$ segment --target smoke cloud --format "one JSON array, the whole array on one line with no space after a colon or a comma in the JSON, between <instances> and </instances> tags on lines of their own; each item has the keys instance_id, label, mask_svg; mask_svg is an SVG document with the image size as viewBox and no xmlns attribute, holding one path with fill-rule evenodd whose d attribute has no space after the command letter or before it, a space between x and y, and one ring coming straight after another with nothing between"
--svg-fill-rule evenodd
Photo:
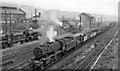
<instances>
[{"instance_id":1,"label":"smoke cloud","mask_svg":"<svg viewBox=\"0 0 120 71\"><path fill-rule=\"evenodd\" d=\"M44 37L47 41L52 42L54 41L54 37L57 36L57 32L59 31L57 31L60 26L62 26L62 22L59 21L56 16L56 13L52 11L43 11L41 16L39 20L38 21L39 29L36 29L43 35L41 36L45 36Z\"/></svg>"},{"instance_id":2,"label":"smoke cloud","mask_svg":"<svg viewBox=\"0 0 120 71\"><path fill-rule=\"evenodd\" d=\"M55 41L54 38L56 35L57 37L57 31L54 31L54 27L53 26L49 26L49 28L46 33L46 37L50 40L48 41L51 42Z\"/></svg>"}]
</instances>

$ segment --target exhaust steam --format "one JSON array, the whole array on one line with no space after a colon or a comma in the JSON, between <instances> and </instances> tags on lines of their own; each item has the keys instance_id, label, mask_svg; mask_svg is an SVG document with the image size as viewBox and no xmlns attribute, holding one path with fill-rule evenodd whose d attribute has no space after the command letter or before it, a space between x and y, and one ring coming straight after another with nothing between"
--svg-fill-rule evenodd
<instances>
[{"instance_id":1,"label":"exhaust steam","mask_svg":"<svg viewBox=\"0 0 120 71\"><path fill-rule=\"evenodd\" d=\"M54 37L57 36L57 32L59 31L57 31L60 26L62 26L62 22L60 22L56 16L56 13L52 11L43 11L41 17L38 22L39 27L38 31L43 35L48 42L54 42L54 40L55 42Z\"/></svg>"}]
</instances>

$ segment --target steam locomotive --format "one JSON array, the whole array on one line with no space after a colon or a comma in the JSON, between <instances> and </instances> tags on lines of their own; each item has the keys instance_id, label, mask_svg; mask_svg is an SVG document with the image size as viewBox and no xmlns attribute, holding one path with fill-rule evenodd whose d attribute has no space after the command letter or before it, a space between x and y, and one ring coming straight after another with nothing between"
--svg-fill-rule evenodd
<instances>
[{"instance_id":1,"label":"steam locomotive","mask_svg":"<svg viewBox=\"0 0 120 71\"><path fill-rule=\"evenodd\" d=\"M39 32L35 31L26 30L20 33L18 33L12 34L14 33L9 33L1 34L0 37L0 44L2 44L1 48L4 49L10 47L15 45L13 44L19 44L17 43L21 44L25 42L30 42L31 41L38 40L38 36L42 36L41 35Z\"/></svg>"},{"instance_id":2,"label":"steam locomotive","mask_svg":"<svg viewBox=\"0 0 120 71\"><path fill-rule=\"evenodd\" d=\"M34 56L34 57L30 59L30 64L32 67L32 69L45 69L46 67L46 66L50 65L50 64L55 62L57 60L62 56L66 54L68 52L73 49L74 49L78 48L76 46L77 44L81 44L85 42L91 38L110 28L112 26L108 26L103 29L99 30L100 29L95 29L89 32L85 33L77 33L70 36L64 37L60 39L57 39L53 42L49 42L42 44L44 45L39 45L39 47L34 48L33 52Z\"/></svg>"}]
</instances>

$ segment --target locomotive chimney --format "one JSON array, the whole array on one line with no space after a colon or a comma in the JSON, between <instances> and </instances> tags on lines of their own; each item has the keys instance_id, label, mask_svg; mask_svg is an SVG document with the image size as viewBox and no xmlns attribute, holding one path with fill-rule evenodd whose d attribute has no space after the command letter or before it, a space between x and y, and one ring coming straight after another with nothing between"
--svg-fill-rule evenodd
<instances>
[{"instance_id":1,"label":"locomotive chimney","mask_svg":"<svg viewBox=\"0 0 120 71\"><path fill-rule=\"evenodd\" d=\"M39 18L41 16L41 12L39 12Z\"/></svg>"}]
</instances>

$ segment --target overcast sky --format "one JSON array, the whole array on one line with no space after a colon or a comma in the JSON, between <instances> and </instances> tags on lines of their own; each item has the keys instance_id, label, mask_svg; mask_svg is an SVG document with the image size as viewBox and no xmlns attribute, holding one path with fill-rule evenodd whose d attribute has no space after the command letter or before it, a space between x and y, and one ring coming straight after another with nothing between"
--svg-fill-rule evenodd
<instances>
[{"instance_id":1,"label":"overcast sky","mask_svg":"<svg viewBox=\"0 0 120 71\"><path fill-rule=\"evenodd\" d=\"M49 9L56 9L66 11L81 12L95 13L99 14L103 14L117 16L118 14L118 1L120 0L1 0L2 3L10 3L17 4L28 5L33 6L38 8Z\"/></svg>"}]
</instances>

